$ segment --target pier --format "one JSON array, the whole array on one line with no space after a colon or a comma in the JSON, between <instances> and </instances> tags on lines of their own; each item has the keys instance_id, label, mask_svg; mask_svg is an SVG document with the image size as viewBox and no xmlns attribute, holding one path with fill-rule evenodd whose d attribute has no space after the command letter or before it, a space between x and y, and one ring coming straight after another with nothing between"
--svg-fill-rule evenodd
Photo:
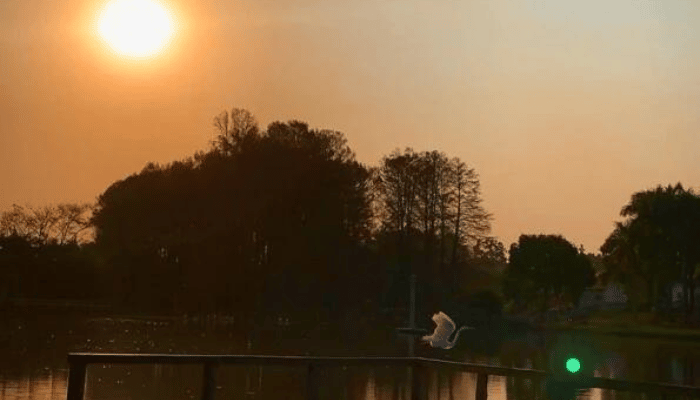
<instances>
[{"instance_id":1,"label":"pier","mask_svg":"<svg viewBox=\"0 0 700 400\"><path fill-rule=\"evenodd\" d=\"M489 376L501 376L522 378L537 381L551 379L578 387L593 388L654 394L662 398L666 395L683 396L691 398L700 398L700 388L687 386L653 382L632 381L571 375L563 375L539 370L502 367L415 357L316 357L294 356L218 355L131 354L70 353L67 358L70 366L67 393L67 400L83 400L85 391L86 377L86 369L89 364L193 364L202 365L203 382L200 399L205 400L213 400L216 386L216 372L218 367L224 365L273 366L305 367L307 371L306 376L306 400L321 400L318 395L319 383L317 372L324 367L365 366L411 368L411 400L427 400L428 396L425 384L428 372L435 370L447 370L477 374L476 400L487 400L487 387Z\"/></svg>"}]
</instances>

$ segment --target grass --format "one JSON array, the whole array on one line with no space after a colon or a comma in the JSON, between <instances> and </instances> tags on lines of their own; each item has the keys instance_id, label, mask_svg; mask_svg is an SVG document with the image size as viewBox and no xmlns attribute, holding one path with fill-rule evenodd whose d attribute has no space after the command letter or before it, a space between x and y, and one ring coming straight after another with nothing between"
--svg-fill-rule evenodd
<instances>
[{"instance_id":1,"label":"grass","mask_svg":"<svg viewBox=\"0 0 700 400\"><path fill-rule=\"evenodd\" d=\"M586 321L570 323L566 322L553 324L548 327L555 330L584 330L592 333L611 334L629 336L668 337L696 339L700 339L700 329L687 326L681 322L661 321L655 314L648 312L644 313L640 312L635 315L633 312L625 310L601 310L592 313Z\"/></svg>"}]
</instances>

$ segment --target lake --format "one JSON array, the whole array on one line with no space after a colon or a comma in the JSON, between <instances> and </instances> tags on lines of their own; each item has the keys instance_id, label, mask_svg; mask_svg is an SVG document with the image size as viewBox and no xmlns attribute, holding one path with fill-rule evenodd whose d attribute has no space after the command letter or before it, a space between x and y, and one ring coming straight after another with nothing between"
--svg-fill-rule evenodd
<instances>
[{"instance_id":1,"label":"lake","mask_svg":"<svg viewBox=\"0 0 700 400\"><path fill-rule=\"evenodd\" d=\"M347 356L406 356L407 339L388 329L377 329L371 333L361 327L328 327L300 333L287 321L275 321L253 333L243 334L231 318L153 318L129 316L115 317L58 312L6 314L0 326L0 400L34 400L65 399L67 376L66 355L68 351L205 354L277 354ZM448 351L417 346L417 354L423 356L504 366L544 369L563 365L563 360L570 355L580 359L582 369L596 376L623 379L659 381L700 386L700 344L694 342L595 335L571 332L552 334L494 325L466 332L455 349ZM91 400L160 399L198 399L201 386L201 367L161 365L100 365L88 367L86 398ZM410 379L408 368L352 368L327 368L321 371L321 399L368 400L407 400ZM305 368L225 366L218 370L217 398L260 399L303 399L305 394ZM430 399L474 398L477 376L467 373L434 373L429 377ZM522 399L543 398L541 385L523 379L490 377L488 388L489 399ZM578 398L595 399L632 399L644 396L593 389L581 394Z\"/></svg>"}]
</instances>

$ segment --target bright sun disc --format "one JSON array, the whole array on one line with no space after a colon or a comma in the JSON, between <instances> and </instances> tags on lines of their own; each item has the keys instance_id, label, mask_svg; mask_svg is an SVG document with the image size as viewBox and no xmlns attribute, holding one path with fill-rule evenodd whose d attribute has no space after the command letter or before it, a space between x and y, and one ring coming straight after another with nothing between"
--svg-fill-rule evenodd
<instances>
[{"instance_id":1,"label":"bright sun disc","mask_svg":"<svg viewBox=\"0 0 700 400\"><path fill-rule=\"evenodd\" d=\"M171 18L161 5L149 0L113 0L105 7L100 16L98 25L100 34L104 39L114 50L123 55L135 57L146 57L154 54L163 48L173 33L173 24Z\"/></svg>"}]
</instances>

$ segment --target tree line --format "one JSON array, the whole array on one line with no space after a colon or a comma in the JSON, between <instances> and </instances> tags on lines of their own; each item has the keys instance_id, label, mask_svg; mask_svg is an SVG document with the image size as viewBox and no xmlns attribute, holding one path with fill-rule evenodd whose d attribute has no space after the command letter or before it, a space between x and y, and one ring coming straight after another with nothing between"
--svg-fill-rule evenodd
<instances>
[{"instance_id":1,"label":"tree line","mask_svg":"<svg viewBox=\"0 0 700 400\"><path fill-rule=\"evenodd\" d=\"M469 269L505 261L505 247L489 235L491 216L483 207L477 173L463 162L437 151L416 152L409 148L386 155L375 168L358 163L342 132L313 128L301 121L273 122L262 130L251 113L237 108L214 118L215 136L209 148L183 160L161 165L149 162L141 171L110 185L90 208L80 209L92 213L86 222L83 213L71 230L62 229L69 217L58 218L50 224L30 222L36 210L16 208L4 214L3 237L23 240L37 248L51 244L72 245L88 254L99 276L74 279L91 287L99 286L105 299L120 307L158 312L233 313L248 321L267 312L303 315L312 321L340 318L349 310L402 308L408 304L408 276L419 275L419 294L426 304L436 304L448 293L458 293ZM26 268L14 266L9 275L22 276ZM87 225L94 236L89 239L80 236ZM10 284L8 291L24 290Z\"/></svg>"},{"instance_id":2,"label":"tree line","mask_svg":"<svg viewBox=\"0 0 700 400\"><path fill-rule=\"evenodd\" d=\"M634 193L628 203L621 208L620 215L625 220L614 223L614 228L601 247L598 255L586 254L582 247L577 250L574 245L559 235L524 235L510 247L508 266L503 276L503 294L516 310L537 309L544 310L557 304L574 304L586 287L596 284L604 285L613 282L620 284L628 298L628 308L633 311L652 311L664 319L672 309L682 309L687 323L698 316L695 307L696 282L700 276L700 195L678 183L674 185L660 186ZM679 304L672 304L674 283L682 288ZM601 265L597 271L591 268L594 263Z\"/></svg>"},{"instance_id":3,"label":"tree line","mask_svg":"<svg viewBox=\"0 0 700 400\"><path fill-rule=\"evenodd\" d=\"M601 248L609 279L620 282L630 294L630 305L635 310L649 310L653 308L662 312L670 311L672 283L680 283L682 288L681 300L686 319L690 319L695 312L695 286L700 273L700 195L691 189L685 189L681 183L675 185L659 186L652 189L638 192L632 195L631 200L621 210L620 214L625 220L616 223L613 231L607 238Z\"/></svg>"},{"instance_id":4,"label":"tree line","mask_svg":"<svg viewBox=\"0 0 700 400\"><path fill-rule=\"evenodd\" d=\"M17 206L0 214L0 298L11 296L83 298L104 301L125 309L164 313L230 313L249 321L272 312L300 316L315 321L341 318L350 311L407 309L410 275L417 276L419 313L427 313L462 300L477 302L497 310L503 300L515 311L545 310L555 304L575 305L584 290L600 280L620 282L627 290L633 308L650 308L662 299L673 279L683 283L685 310L693 312L695 272L700 261L698 195L677 185L636 193L620 214L627 219L617 224L596 257L558 235L523 235L507 249L489 232L493 217L483 206L478 173L461 160L438 151L394 150L372 168L357 161L342 132L313 128L301 121L273 122L262 130L251 112L237 108L214 117L215 136L207 150L164 165L149 163L139 172L111 184L92 205L64 204L34 208ZM591 260L601 264L604 273L596 275Z\"/></svg>"}]
</instances>

